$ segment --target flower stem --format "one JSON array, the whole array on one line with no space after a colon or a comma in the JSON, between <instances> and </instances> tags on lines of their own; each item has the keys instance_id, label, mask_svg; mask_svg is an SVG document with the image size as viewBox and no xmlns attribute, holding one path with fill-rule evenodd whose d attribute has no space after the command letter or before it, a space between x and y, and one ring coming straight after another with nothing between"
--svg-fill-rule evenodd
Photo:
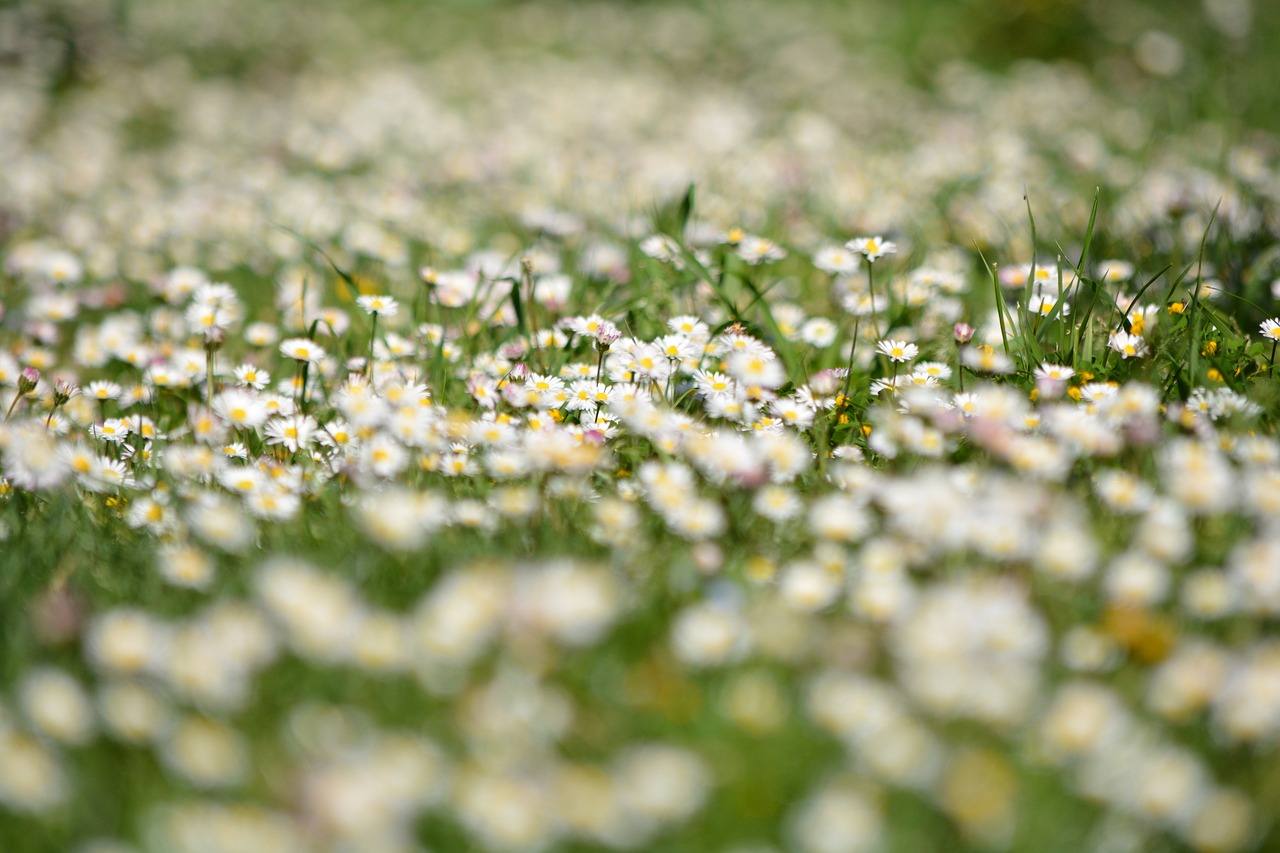
<instances>
[{"instance_id":1,"label":"flower stem","mask_svg":"<svg viewBox=\"0 0 1280 853\"><path fill-rule=\"evenodd\" d=\"M308 377L309 362L303 361L299 361L299 371L301 378L297 388L297 396L298 408L302 414L306 415L306 388Z\"/></svg>"},{"instance_id":2,"label":"flower stem","mask_svg":"<svg viewBox=\"0 0 1280 853\"><path fill-rule=\"evenodd\" d=\"M878 329L878 319L875 301L873 278L874 263L869 261L867 265L868 277L868 286L870 297L870 302L873 325L873 330L877 339L881 336Z\"/></svg>"},{"instance_id":3,"label":"flower stem","mask_svg":"<svg viewBox=\"0 0 1280 853\"><path fill-rule=\"evenodd\" d=\"M606 352L603 350L598 350L598 363L596 375L596 382L597 386L601 385L603 368ZM602 401L597 404L594 420L598 422L603 403Z\"/></svg>"},{"instance_id":4,"label":"flower stem","mask_svg":"<svg viewBox=\"0 0 1280 853\"><path fill-rule=\"evenodd\" d=\"M839 400L841 409L848 409L848 397L856 348L860 317L855 317L852 333L852 339L844 383Z\"/></svg>"},{"instance_id":5,"label":"flower stem","mask_svg":"<svg viewBox=\"0 0 1280 853\"><path fill-rule=\"evenodd\" d=\"M211 347L206 346L206 389L207 405L211 407L213 399L217 391L216 387L215 358L215 350Z\"/></svg>"}]
</instances>

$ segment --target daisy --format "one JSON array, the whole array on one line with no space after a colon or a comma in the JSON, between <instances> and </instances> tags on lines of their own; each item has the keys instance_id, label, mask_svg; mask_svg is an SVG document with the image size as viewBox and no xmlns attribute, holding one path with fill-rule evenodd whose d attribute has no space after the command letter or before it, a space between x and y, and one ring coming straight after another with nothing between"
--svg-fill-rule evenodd
<instances>
[{"instance_id":1,"label":"daisy","mask_svg":"<svg viewBox=\"0 0 1280 853\"><path fill-rule=\"evenodd\" d=\"M191 436L198 442L213 444L221 442L225 433L225 423L211 411L202 407L194 406L189 407L187 422Z\"/></svg>"},{"instance_id":2,"label":"daisy","mask_svg":"<svg viewBox=\"0 0 1280 853\"><path fill-rule=\"evenodd\" d=\"M295 403L293 398L277 394L265 394L258 398L266 408L268 416L276 415L285 416L292 414L296 408Z\"/></svg>"},{"instance_id":3,"label":"daisy","mask_svg":"<svg viewBox=\"0 0 1280 853\"><path fill-rule=\"evenodd\" d=\"M492 409L496 407L499 394L496 382L491 378L478 373L473 373L467 381L467 390L479 406L486 409Z\"/></svg>"},{"instance_id":4,"label":"daisy","mask_svg":"<svg viewBox=\"0 0 1280 853\"><path fill-rule=\"evenodd\" d=\"M267 371L250 364L242 364L234 370L234 375L238 384L244 387L250 387L259 391L263 390L270 382L270 375Z\"/></svg>"},{"instance_id":5,"label":"daisy","mask_svg":"<svg viewBox=\"0 0 1280 853\"><path fill-rule=\"evenodd\" d=\"M739 240L736 251L738 255L746 262L753 265L784 259L787 255L786 251L772 241L758 236L748 235Z\"/></svg>"},{"instance_id":6,"label":"daisy","mask_svg":"<svg viewBox=\"0 0 1280 853\"><path fill-rule=\"evenodd\" d=\"M147 385L141 384L137 384L126 388L119 399L121 408L128 408L137 405L145 405L150 403L153 397L153 389Z\"/></svg>"},{"instance_id":7,"label":"daisy","mask_svg":"<svg viewBox=\"0 0 1280 853\"><path fill-rule=\"evenodd\" d=\"M878 396L886 391L892 391L896 390L898 386L907 382L907 377L886 377L873 380L870 386L870 393L874 396Z\"/></svg>"},{"instance_id":8,"label":"daisy","mask_svg":"<svg viewBox=\"0 0 1280 853\"><path fill-rule=\"evenodd\" d=\"M1112 283L1126 281L1132 277L1135 271L1135 265L1125 260L1106 260L1099 263L1097 267L1097 274L1103 281Z\"/></svg>"},{"instance_id":9,"label":"daisy","mask_svg":"<svg viewBox=\"0 0 1280 853\"><path fill-rule=\"evenodd\" d=\"M673 332L694 340L704 340L709 337L710 331L706 323L693 315L679 315L668 320L667 325Z\"/></svg>"},{"instance_id":10,"label":"daisy","mask_svg":"<svg viewBox=\"0 0 1280 853\"><path fill-rule=\"evenodd\" d=\"M1273 341L1280 341L1280 318L1273 318L1263 321L1259 327L1263 336Z\"/></svg>"},{"instance_id":11,"label":"daisy","mask_svg":"<svg viewBox=\"0 0 1280 853\"><path fill-rule=\"evenodd\" d=\"M816 412L814 408L804 402L797 396L780 398L771 404L770 409L773 414L787 424L801 430L809 428L813 423Z\"/></svg>"},{"instance_id":12,"label":"daisy","mask_svg":"<svg viewBox=\"0 0 1280 853\"><path fill-rule=\"evenodd\" d=\"M758 408L730 394L716 394L708 396L707 403L707 412L711 417L720 418L737 422L745 422L753 420L758 416Z\"/></svg>"},{"instance_id":13,"label":"daisy","mask_svg":"<svg viewBox=\"0 0 1280 853\"><path fill-rule=\"evenodd\" d=\"M694 374L694 380L701 395L707 397L732 394L735 387L735 381L723 373L699 371Z\"/></svg>"},{"instance_id":14,"label":"daisy","mask_svg":"<svg viewBox=\"0 0 1280 853\"><path fill-rule=\"evenodd\" d=\"M894 253L898 250L896 244L879 236L863 237L856 238L846 243L846 249L863 254L869 262L873 263L885 255Z\"/></svg>"},{"instance_id":15,"label":"daisy","mask_svg":"<svg viewBox=\"0 0 1280 853\"><path fill-rule=\"evenodd\" d=\"M164 297L168 302L176 304L185 300L189 297L201 286L208 283L208 278L204 272L194 268L185 266L175 268L167 274L161 284L161 290Z\"/></svg>"},{"instance_id":16,"label":"daisy","mask_svg":"<svg viewBox=\"0 0 1280 853\"><path fill-rule=\"evenodd\" d=\"M816 347L823 348L830 346L835 342L837 335L837 328L834 322L824 317L816 317L805 322L800 331L800 337L802 341Z\"/></svg>"},{"instance_id":17,"label":"daisy","mask_svg":"<svg viewBox=\"0 0 1280 853\"><path fill-rule=\"evenodd\" d=\"M375 435L363 449L361 460L366 470L378 477L385 478L392 477L404 470L409 461L408 454L402 446L389 436Z\"/></svg>"},{"instance_id":18,"label":"daisy","mask_svg":"<svg viewBox=\"0 0 1280 853\"><path fill-rule=\"evenodd\" d=\"M918 348L915 344L904 341L882 340L877 343L877 350L886 356L892 361L898 363L909 361L918 354Z\"/></svg>"},{"instance_id":19,"label":"daisy","mask_svg":"<svg viewBox=\"0 0 1280 853\"><path fill-rule=\"evenodd\" d=\"M394 333L388 332L379 340L375 342L374 354L377 359L386 360L394 360L413 356L417 354L417 348L409 339Z\"/></svg>"},{"instance_id":20,"label":"daisy","mask_svg":"<svg viewBox=\"0 0 1280 853\"><path fill-rule=\"evenodd\" d=\"M1116 396L1118 389L1118 385L1112 382L1094 382L1083 385L1080 389L1082 398L1085 402L1094 403L1104 399Z\"/></svg>"},{"instance_id":21,"label":"daisy","mask_svg":"<svg viewBox=\"0 0 1280 853\"><path fill-rule=\"evenodd\" d=\"M688 338L680 334L671 334L659 338L654 344L667 358L677 361L681 361L699 356L700 347Z\"/></svg>"},{"instance_id":22,"label":"daisy","mask_svg":"<svg viewBox=\"0 0 1280 853\"><path fill-rule=\"evenodd\" d=\"M965 347L961 356L964 365L976 371L995 374L1006 374L1012 372L1013 366L1011 359L1002 352L998 352L990 346Z\"/></svg>"},{"instance_id":23,"label":"daisy","mask_svg":"<svg viewBox=\"0 0 1280 853\"><path fill-rule=\"evenodd\" d=\"M279 520L288 520L296 514L301 504L301 499L296 495L283 489L272 486L258 490L250 494L246 500L246 506L251 513L260 518Z\"/></svg>"},{"instance_id":24,"label":"daisy","mask_svg":"<svg viewBox=\"0 0 1280 853\"><path fill-rule=\"evenodd\" d=\"M241 389L230 389L221 393L215 397L212 408L215 413L231 426L244 429L253 429L263 424L269 415L268 406L257 396Z\"/></svg>"},{"instance_id":25,"label":"daisy","mask_svg":"<svg viewBox=\"0 0 1280 853\"><path fill-rule=\"evenodd\" d=\"M927 376L939 380L944 380L952 377L952 369L949 365L939 362L920 362L915 367L915 373L923 376Z\"/></svg>"},{"instance_id":26,"label":"daisy","mask_svg":"<svg viewBox=\"0 0 1280 853\"><path fill-rule=\"evenodd\" d=\"M190 377L184 374L168 363L162 362L147 367L144 373L144 381L153 387L162 388L184 388L190 386Z\"/></svg>"},{"instance_id":27,"label":"daisy","mask_svg":"<svg viewBox=\"0 0 1280 853\"><path fill-rule=\"evenodd\" d=\"M1119 353L1124 360L1133 357L1140 357L1146 354L1147 348L1145 340L1140 336L1122 332L1115 332L1110 337L1108 346Z\"/></svg>"},{"instance_id":28,"label":"daisy","mask_svg":"<svg viewBox=\"0 0 1280 853\"><path fill-rule=\"evenodd\" d=\"M861 317L877 315L883 313L889 309L889 303L887 298L884 294L876 295L865 293L848 293L841 298L841 305L844 310L851 315Z\"/></svg>"},{"instance_id":29,"label":"daisy","mask_svg":"<svg viewBox=\"0 0 1280 853\"><path fill-rule=\"evenodd\" d=\"M137 529L144 527L156 533L161 533L170 530L175 526L177 519L163 500L159 500L151 496L147 496L136 499L129 507L126 520L130 527Z\"/></svg>"},{"instance_id":30,"label":"daisy","mask_svg":"<svg viewBox=\"0 0 1280 853\"><path fill-rule=\"evenodd\" d=\"M233 467L224 467L217 471L215 478L221 485L230 491L245 495L253 493L263 487L266 482L266 475L257 468L237 466Z\"/></svg>"},{"instance_id":31,"label":"daisy","mask_svg":"<svg viewBox=\"0 0 1280 853\"><path fill-rule=\"evenodd\" d=\"M631 368L637 375L658 382L662 382L671 374L672 370L670 361L659 347L651 344L643 344L635 354Z\"/></svg>"},{"instance_id":32,"label":"daisy","mask_svg":"<svg viewBox=\"0 0 1280 853\"><path fill-rule=\"evenodd\" d=\"M803 502L791 489L780 485L767 485L757 492L751 504L756 513L775 522L782 522L797 516L803 509Z\"/></svg>"},{"instance_id":33,"label":"daisy","mask_svg":"<svg viewBox=\"0 0 1280 853\"><path fill-rule=\"evenodd\" d=\"M97 380L88 384L83 393L87 397L101 401L114 400L119 399L123 393L122 387L117 383L105 380Z\"/></svg>"},{"instance_id":34,"label":"daisy","mask_svg":"<svg viewBox=\"0 0 1280 853\"><path fill-rule=\"evenodd\" d=\"M604 318L597 314L567 318L562 322L565 327L576 334L585 337L594 338L605 322Z\"/></svg>"},{"instance_id":35,"label":"daisy","mask_svg":"<svg viewBox=\"0 0 1280 853\"><path fill-rule=\"evenodd\" d=\"M731 357L728 366L728 373L746 387L779 388L786 380L785 370L776 358L755 353L740 352Z\"/></svg>"},{"instance_id":36,"label":"daisy","mask_svg":"<svg viewBox=\"0 0 1280 853\"><path fill-rule=\"evenodd\" d=\"M672 238L662 234L654 234L643 239L639 244L640 251L647 256L655 259L673 264L678 268L682 268L684 263L680 252L680 248Z\"/></svg>"},{"instance_id":37,"label":"daisy","mask_svg":"<svg viewBox=\"0 0 1280 853\"><path fill-rule=\"evenodd\" d=\"M310 445L312 437L318 427L316 420L310 416L291 415L291 416L274 418L266 424L264 431L267 445L281 445L291 452L295 452Z\"/></svg>"},{"instance_id":38,"label":"daisy","mask_svg":"<svg viewBox=\"0 0 1280 853\"><path fill-rule=\"evenodd\" d=\"M816 252L812 260L813 266L823 272L835 275L847 275L856 272L860 264L857 252L846 247L826 247Z\"/></svg>"},{"instance_id":39,"label":"daisy","mask_svg":"<svg viewBox=\"0 0 1280 853\"><path fill-rule=\"evenodd\" d=\"M111 443L122 443L129 434L129 429L125 420L117 418L108 418L101 424L96 424L90 427L90 434L95 438Z\"/></svg>"},{"instance_id":40,"label":"daisy","mask_svg":"<svg viewBox=\"0 0 1280 853\"><path fill-rule=\"evenodd\" d=\"M736 325L718 337L715 350L715 354L754 353L768 352L767 346L759 340L740 331Z\"/></svg>"},{"instance_id":41,"label":"daisy","mask_svg":"<svg viewBox=\"0 0 1280 853\"><path fill-rule=\"evenodd\" d=\"M1045 362L1036 369L1034 374L1037 379L1041 379L1064 382L1072 378L1075 374L1074 369L1068 366L1049 363Z\"/></svg>"},{"instance_id":42,"label":"daisy","mask_svg":"<svg viewBox=\"0 0 1280 853\"><path fill-rule=\"evenodd\" d=\"M275 325L267 322L256 322L248 325L244 332L245 341L251 346L258 347L267 347L278 341L279 333Z\"/></svg>"},{"instance_id":43,"label":"daisy","mask_svg":"<svg viewBox=\"0 0 1280 853\"><path fill-rule=\"evenodd\" d=\"M317 363L325 357L326 351L311 340L306 338L292 338L282 341L279 347L280 352L286 357L300 362Z\"/></svg>"},{"instance_id":44,"label":"daisy","mask_svg":"<svg viewBox=\"0 0 1280 853\"><path fill-rule=\"evenodd\" d=\"M91 476L98 464L98 456L92 449L85 445L77 443L58 447L57 454L60 462L76 476Z\"/></svg>"},{"instance_id":45,"label":"daisy","mask_svg":"<svg viewBox=\"0 0 1280 853\"><path fill-rule=\"evenodd\" d=\"M364 295L357 298L357 304L369 314L389 317L397 315L399 306L397 301L392 297L384 295Z\"/></svg>"},{"instance_id":46,"label":"daisy","mask_svg":"<svg viewBox=\"0 0 1280 853\"><path fill-rule=\"evenodd\" d=\"M161 575L169 584L200 590L207 588L214 578L215 568L214 560L204 551L191 545L167 544L160 549L158 556L158 568ZM157 507L163 512L163 507Z\"/></svg>"},{"instance_id":47,"label":"daisy","mask_svg":"<svg viewBox=\"0 0 1280 853\"><path fill-rule=\"evenodd\" d=\"M1051 313L1057 304L1057 300L1055 296L1040 294L1033 294L1028 303L1028 311L1035 313L1045 317ZM1065 317L1070 314L1070 306L1064 302L1060 314Z\"/></svg>"},{"instance_id":48,"label":"daisy","mask_svg":"<svg viewBox=\"0 0 1280 853\"><path fill-rule=\"evenodd\" d=\"M184 319L193 332L212 337L218 332L225 330L238 319L238 311L233 307L224 306L215 304L204 304L196 302L191 304L187 309L184 315Z\"/></svg>"},{"instance_id":49,"label":"daisy","mask_svg":"<svg viewBox=\"0 0 1280 853\"><path fill-rule=\"evenodd\" d=\"M475 466L471 458L469 450L464 444L453 444L449 451L441 455L437 469L442 474L449 477L462 476L468 476L474 472Z\"/></svg>"},{"instance_id":50,"label":"daisy","mask_svg":"<svg viewBox=\"0 0 1280 853\"><path fill-rule=\"evenodd\" d=\"M815 413L819 410L828 410L836 406L836 398L833 392L829 394L821 393L809 384L796 389L796 397L800 403L813 409Z\"/></svg>"},{"instance_id":51,"label":"daisy","mask_svg":"<svg viewBox=\"0 0 1280 853\"><path fill-rule=\"evenodd\" d=\"M609 386L589 380L573 382L569 387L569 397L568 410L573 411L586 410L601 406L608 403L611 397L611 390Z\"/></svg>"},{"instance_id":52,"label":"daisy","mask_svg":"<svg viewBox=\"0 0 1280 853\"><path fill-rule=\"evenodd\" d=\"M336 450L340 450L351 447L356 438L354 431L348 423L339 419L326 424L316 435L316 440L322 445Z\"/></svg>"},{"instance_id":53,"label":"daisy","mask_svg":"<svg viewBox=\"0 0 1280 853\"><path fill-rule=\"evenodd\" d=\"M567 379L586 379L595 377L597 369L596 365L586 362L572 362L561 368L561 375Z\"/></svg>"}]
</instances>

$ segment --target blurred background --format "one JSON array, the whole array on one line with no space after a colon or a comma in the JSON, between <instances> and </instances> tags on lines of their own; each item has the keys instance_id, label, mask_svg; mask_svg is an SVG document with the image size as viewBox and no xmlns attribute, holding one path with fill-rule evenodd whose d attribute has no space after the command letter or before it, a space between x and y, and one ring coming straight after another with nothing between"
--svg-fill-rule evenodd
<instances>
[{"instance_id":1,"label":"blurred background","mask_svg":"<svg viewBox=\"0 0 1280 853\"><path fill-rule=\"evenodd\" d=\"M824 239L878 231L893 233L903 246L1007 247L1019 263L1030 260L1024 191L1041 217L1042 232L1069 242L1083 233L1096 191L1108 224L1126 232L1131 252L1196 246L1214 210L1236 240L1258 245L1276 231L1275 133L1280 114L1273 45L1280 44L1280 4L1241 0L883 0L772 2L409 2L405 0L210 0L28 0L0 8L0 235L49 236L86 255L92 273L146 280L174 262L263 270L302 251L295 239L269 231L277 223L356 255L400 256L378 244L427 240L435 253L456 257L497 229L573 230L561 212L633 237L649 229L652 211L698 185L700 215L719 228L740 224L812 249Z\"/></svg>"},{"instance_id":2,"label":"blurred background","mask_svg":"<svg viewBox=\"0 0 1280 853\"><path fill-rule=\"evenodd\" d=\"M645 58L714 79L745 80L800 50L800 45L867 56L917 85L930 86L958 59L998 71L1027 59L1074 62L1125 93L1167 96L1175 118L1234 116L1252 126L1274 126L1278 99L1267 73L1275 70L1270 53L1280 35L1277 4L1248 0L925 0L832 2L800 0L784 3L738 2L507 2L503 0L288 0L268 4L228 0L194 3L183 0L10 0L0 6L0 55L7 70L24 69L58 90L93 81L119 64L179 56L193 73L266 81L310 67L350 66L394 58L425 58L477 49L512 55L548 48L569 57L609 49L622 61Z\"/></svg>"}]
</instances>

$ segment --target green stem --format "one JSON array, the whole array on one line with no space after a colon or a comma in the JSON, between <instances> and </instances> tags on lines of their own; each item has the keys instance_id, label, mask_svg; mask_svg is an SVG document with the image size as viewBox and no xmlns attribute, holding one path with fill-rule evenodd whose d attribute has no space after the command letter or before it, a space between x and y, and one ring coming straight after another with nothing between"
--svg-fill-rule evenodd
<instances>
[{"instance_id":1,"label":"green stem","mask_svg":"<svg viewBox=\"0 0 1280 853\"><path fill-rule=\"evenodd\" d=\"M303 361L299 361L299 372L301 379L298 385L296 399L300 413L306 415L306 390L308 375L309 362Z\"/></svg>"},{"instance_id":2,"label":"green stem","mask_svg":"<svg viewBox=\"0 0 1280 853\"><path fill-rule=\"evenodd\" d=\"M215 352L211 347L206 347L206 391L207 405L212 408L212 400L216 393Z\"/></svg>"},{"instance_id":3,"label":"green stem","mask_svg":"<svg viewBox=\"0 0 1280 853\"><path fill-rule=\"evenodd\" d=\"M878 318L875 303L873 280L873 275L874 263L869 260L867 265L868 275L868 286L870 297L870 303L873 322L873 330L877 339L881 338L878 328Z\"/></svg>"},{"instance_id":4,"label":"green stem","mask_svg":"<svg viewBox=\"0 0 1280 853\"><path fill-rule=\"evenodd\" d=\"M596 382L597 386L601 384L603 367L606 354L604 350L598 350L598 363L596 375ZM598 402L593 421L598 421L602 406L602 402Z\"/></svg>"},{"instance_id":5,"label":"green stem","mask_svg":"<svg viewBox=\"0 0 1280 853\"><path fill-rule=\"evenodd\" d=\"M860 318L855 317L852 335L852 339L845 379L841 394L840 404L842 408L847 407L848 401L848 395L851 382L852 371L856 349Z\"/></svg>"}]
</instances>

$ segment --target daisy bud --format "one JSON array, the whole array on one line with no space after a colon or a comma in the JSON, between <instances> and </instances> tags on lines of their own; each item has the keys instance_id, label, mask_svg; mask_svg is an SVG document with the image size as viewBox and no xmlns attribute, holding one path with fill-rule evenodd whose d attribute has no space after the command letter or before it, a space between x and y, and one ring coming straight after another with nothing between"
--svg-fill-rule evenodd
<instances>
[{"instance_id":1,"label":"daisy bud","mask_svg":"<svg viewBox=\"0 0 1280 853\"><path fill-rule=\"evenodd\" d=\"M528 366L523 362L516 362L509 371L510 378L515 381L522 381L528 376L529 372Z\"/></svg>"},{"instance_id":2,"label":"daisy bud","mask_svg":"<svg viewBox=\"0 0 1280 853\"><path fill-rule=\"evenodd\" d=\"M840 387L840 377L837 371L828 369L817 372L810 379L810 387L814 394L825 397L835 393Z\"/></svg>"},{"instance_id":3,"label":"daisy bud","mask_svg":"<svg viewBox=\"0 0 1280 853\"><path fill-rule=\"evenodd\" d=\"M60 378L55 381L54 394L54 407L60 406L78 393L80 389L75 383L65 379Z\"/></svg>"},{"instance_id":4,"label":"daisy bud","mask_svg":"<svg viewBox=\"0 0 1280 853\"><path fill-rule=\"evenodd\" d=\"M514 360L523 357L529 350L528 344L522 339L519 339L502 345L500 349L500 353L505 359Z\"/></svg>"},{"instance_id":5,"label":"daisy bud","mask_svg":"<svg viewBox=\"0 0 1280 853\"><path fill-rule=\"evenodd\" d=\"M223 328L219 326L209 326L204 332L205 349L209 351L217 351L223 344L225 337L225 332Z\"/></svg>"},{"instance_id":6,"label":"daisy bud","mask_svg":"<svg viewBox=\"0 0 1280 853\"><path fill-rule=\"evenodd\" d=\"M41 377L40 371L33 367L27 367L22 370L18 380L18 389L20 395L24 395L34 390L39 382Z\"/></svg>"},{"instance_id":7,"label":"daisy bud","mask_svg":"<svg viewBox=\"0 0 1280 853\"><path fill-rule=\"evenodd\" d=\"M601 323L596 332L596 347L598 351L602 352L606 351L615 342L621 338L621 333L615 325L607 321Z\"/></svg>"},{"instance_id":8,"label":"daisy bud","mask_svg":"<svg viewBox=\"0 0 1280 853\"><path fill-rule=\"evenodd\" d=\"M953 329L954 339L958 345L965 345L971 341L975 333L975 328L966 323L956 323Z\"/></svg>"}]
</instances>

